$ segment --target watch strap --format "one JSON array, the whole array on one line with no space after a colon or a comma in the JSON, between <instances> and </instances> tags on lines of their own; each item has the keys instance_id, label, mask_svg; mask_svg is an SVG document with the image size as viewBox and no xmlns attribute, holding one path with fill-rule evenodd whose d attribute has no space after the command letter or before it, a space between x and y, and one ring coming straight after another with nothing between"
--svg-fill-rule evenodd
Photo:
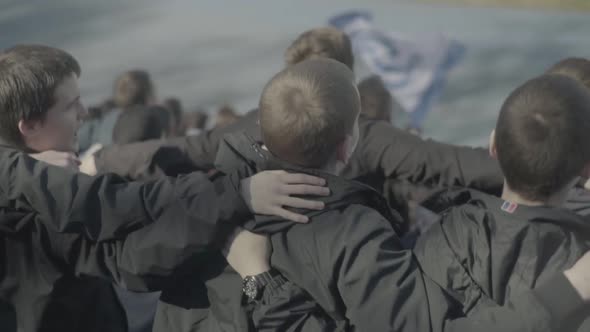
<instances>
[{"instance_id":1,"label":"watch strap","mask_svg":"<svg viewBox=\"0 0 590 332\"><path fill-rule=\"evenodd\" d=\"M281 274L278 271L274 269L269 269L271 270L262 273L255 276L254 277L259 287L262 288L269 284L273 282L273 278Z\"/></svg>"},{"instance_id":2,"label":"watch strap","mask_svg":"<svg viewBox=\"0 0 590 332\"><path fill-rule=\"evenodd\" d=\"M270 297L274 296L279 293L280 293L283 288L283 287L288 281L285 277L280 274L279 274L274 277L273 277L271 282L265 286L262 292L262 297L263 299L267 299Z\"/></svg>"}]
</instances>

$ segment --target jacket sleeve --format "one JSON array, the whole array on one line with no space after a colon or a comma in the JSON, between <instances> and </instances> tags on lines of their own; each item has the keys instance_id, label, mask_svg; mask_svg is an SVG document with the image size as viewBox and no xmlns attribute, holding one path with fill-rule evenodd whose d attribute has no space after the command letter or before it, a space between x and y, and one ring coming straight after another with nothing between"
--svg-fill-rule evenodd
<instances>
[{"instance_id":1,"label":"jacket sleeve","mask_svg":"<svg viewBox=\"0 0 590 332\"><path fill-rule=\"evenodd\" d=\"M446 332L473 331L485 332L502 331L527 331L531 332L558 331L566 324L570 327L581 326L587 316L588 304L584 303L572 286L562 273L531 290L519 293L502 307L490 308L465 318L460 318L452 320L444 318L438 321L443 323L444 327L439 329ZM587 313L580 315L581 310Z\"/></svg>"},{"instance_id":2,"label":"jacket sleeve","mask_svg":"<svg viewBox=\"0 0 590 332\"><path fill-rule=\"evenodd\" d=\"M436 284L428 279L424 279L429 307L414 308L426 312L430 317L422 323L413 319L419 317L405 316L395 312L390 313L391 319L400 321L400 328L387 330L404 331L460 332L464 331L495 332L499 331L520 332L545 332L556 331L565 323L581 325L586 315L578 315L576 322L572 322L572 315L587 307L564 276L560 275L549 280L535 289L521 293L503 307L495 306L468 317L462 317L453 309L454 301L446 296ZM254 324L259 331L319 331L334 330L335 324L329 320L309 294L293 283L287 281L285 284L265 290L262 299L255 308L253 314ZM368 329L357 326L347 326L349 331L367 331L376 329L378 325L372 326L368 325ZM413 293L406 293L405 297L413 296ZM430 321L433 326L428 326Z\"/></svg>"},{"instance_id":3,"label":"jacket sleeve","mask_svg":"<svg viewBox=\"0 0 590 332\"><path fill-rule=\"evenodd\" d=\"M411 251L403 250L399 239L388 221L375 211L358 205L352 205L340 213L344 217L339 220L320 219L313 220L311 224L293 227L284 236L275 234L272 238L273 251L271 264L289 280L306 290L327 312L333 312L335 319L341 320L345 318L360 331L401 331L411 323L414 331L430 331L430 319L428 311L428 298L423 285L422 276Z\"/></svg>"},{"instance_id":4,"label":"jacket sleeve","mask_svg":"<svg viewBox=\"0 0 590 332\"><path fill-rule=\"evenodd\" d=\"M414 251L420 265L428 279L432 280L437 286L429 286L436 288L440 285L450 297L460 305L462 313L467 315L468 319L445 322L446 318L438 315L438 322L444 322L444 331L459 331L476 329L486 331L536 331L549 326L554 326L549 330L576 331L582 321L583 315L568 316L566 321L562 310L568 311L572 305L581 305L579 297L565 281L563 276L558 276L533 291L512 295L501 308L492 297L493 285L490 279L489 263L486 259L493 256L486 225L482 226L472 220L485 220L484 215L465 219L465 215L482 213L481 209L473 208L469 205L464 206L446 211L441 222L434 225L420 237ZM569 303L564 305L556 303L563 294ZM554 292L553 288L561 289L562 295ZM478 251L477 257L469 254ZM530 318L523 321L522 317Z\"/></svg>"},{"instance_id":5,"label":"jacket sleeve","mask_svg":"<svg viewBox=\"0 0 590 332\"><path fill-rule=\"evenodd\" d=\"M234 124L221 128L206 131L199 135L177 138L169 140L155 140L125 145L114 145L106 147L95 154L95 160L97 171L101 173L111 172L130 179L151 179L166 175L172 176L196 170L207 171L214 168L214 164L219 145L225 134L238 131L245 131L257 137L259 136L259 130L256 111L251 111Z\"/></svg>"},{"instance_id":6,"label":"jacket sleeve","mask_svg":"<svg viewBox=\"0 0 590 332\"><path fill-rule=\"evenodd\" d=\"M212 182L202 174L194 173L176 178L166 178L149 182L128 182L117 176L109 175L91 177L39 162L22 153L2 151L1 155L0 172L0 205L6 211L34 214L34 222L47 232L48 248L56 260L63 263L75 273L103 277L115 280L130 289L142 290L149 286L152 279L169 275L183 262L190 258L215 248L219 240L233 228L234 222L246 217L249 213L239 194L239 180L232 176L220 176ZM26 229L31 218L14 219L15 223L3 223L4 230L18 232ZM132 280L138 284L125 282L121 276L134 276L145 277L145 281Z\"/></svg>"},{"instance_id":7,"label":"jacket sleeve","mask_svg":"<svg viewBox=\"0 0 590 332\"><path fill-rule=\"evenodd\" d=\"M566 203L565 202L565 207L573 211L587 219L590 217L590 191L583 188L574 188L569 191Z\"/></svg>"},{"instance_id":8,"label":"jacket sleeve","mask_svg":"<svg viewBox=\"0 0 590 332\"><path fill-rule=\"evenodd\" d=\"M551 326L561 323L574 308L580 308L581 300L569 292L564 294L572 303L567 311L551 314L551 308L555 309L551 300L541 301L534 291L526 292L504 307L493 307L476 316L461 318L463 314L461 306L438 285L424 274L411 251L402 249L394 232L385 220L376 215L375 211L351 211L343 211L351 220L343 220L330 224L329 232L310 232L303 235L312 235L305 241L305 237L285 236L278 241L273 238L273 254L272 263L285 277L304 289L321 305L324 297L328 295L337 302L342 301L346 318L350 324L360 331L552 331ZM270 315L269 324L275 323L290 312L296 311L298 318L293 323L303 327L310 320L313 327L322 323L309 300L301 297L306 295L289 288L274 297L275 304L270 300L259 308L261 315ZM284 258L275 256L275 251L288 253L289 263L280 263ZM320 220L314 220L312 224L302 226L297 229L319 225ZM287 246L275 248L275 244ZM260 316L258 322L266 322Z\"/></svg>"},{"instance_id":9,"label":"jacket sleeve","mask_svg":"<svg viewBox=\"0 0 590 332\"><path fill-rule=\"evenodd\" d=\"M486 149L456 146L423 139L380 121L366 121L360 125L363 126L362 135L359 146L360 159L367 165L363 166L365 173L382 172L386 178L394 178L400 180L406 180L412 183L435 187L466 186L492 193L500 192L503 184L503 177L498 162L489 157Z\"/></svg>"},{"instance_id":10,"label":"jacket sleeve","mask_svg":"<svg viewBox=\"0 0 590 332\"><path fill-rule=\"evenodd\" d=\"M425 274L444 289L451 296L460 303L464 314L468 314L471 310L477 306L487 307L496 303L490 299L488 289L476 281L487 277L486 263L467 254L474 252L470 244L476 244L480 253L487 248L487 238L484 233L480 236L477 230L472 231L472 226L469 221L463 221L457 229L453 223L454 219L462 218L452 213L455 211L449 211L441 220L430 227L427 232L419 237L413 251L420 266ZM455 248L450 245L449 240L458 245L461 253L466 253L464 257L459 256ZM474 279L471 273L475 266L476 269L484 278ZM489 257L483 253L483 257Z\"/></svg>"},{"instance_id":11,"label":"jacket sleeve","mask_svg":"<svg viewBox=\"0 0 590 332\"><path fill-rule=\"evenodd\" d=\"M282 331L289 332L302 331L317 332L336 330L335 323L327 316L319 305L302 289L290 281L286 281L278 285L269 285L265 288L262 299L257 303L253 310L252 319L257 331L261 332ZM354 331L353 327L347 326L346 331Z\"/></svg>"},{"instance_id":12,"label":"jacket sleeve","mask_svg":"<svg viewBox=\"0 0 590 332\"><path fill-rule=\"evenodd\" d=\"M97 173L115 173L128 179L137 180L153 179L163 176L172 176L197 170L207 171L212 168L215 155L210 139L212 133L204 133L197 136L190 136L163 141L155 140L124 145L112 145L104 148L94 154Z\"/></svg>"}]
</instances>

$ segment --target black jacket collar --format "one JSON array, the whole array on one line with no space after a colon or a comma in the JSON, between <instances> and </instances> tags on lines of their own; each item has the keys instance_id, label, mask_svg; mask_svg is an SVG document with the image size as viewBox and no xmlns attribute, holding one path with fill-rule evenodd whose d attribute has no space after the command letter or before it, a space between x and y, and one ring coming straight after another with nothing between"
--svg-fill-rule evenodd
<instances>
[{"instance_id":1,"label":"black jacket collar","mask_svg":"<svg viewBox=\"0 0 590 332\"><path fill-rule=\"evenodd\" d=\"M217 169L225 173L230 173L238 169L242 177L248 177L264 170L283 170L309 174L324 178L331 191L331 195L327 197L313 198L322 201L327 205L324 211L341 208L355 203L365 205L375 209L388 219L396 231L401 232L402 219L397 212L391 210L383 197L372 188L363 184L314 169L304 168L287 163L276 158L269 152L261 148L261 144L246 133L234 133L225 135L220 145L215 163ZM273 216L265 216L257 215L254 225L250 225L249 229L254 230L262 228L271 232L280 230L293 224ZM303 213L311 218L321 215L323 211L296 210L299 213Z\"/></svg>"},{"instance_id":2,"label":"black jacket collar","mask_svg":"<svg viewBox=\"0 0 590 332\"><path fill-rule=\"evenodd\" d=\"M590 223L582 216L568 209L545 206L528 206L506 201L501 198L475 190L469 189L459 189L444 192L428 200L425 205L437 212L441 212L446 208L454 206L460 206L465 204L478 206L495 217L504 219L508 218L524 222L543 223L549 223L553 224L586 234L590 234Z\"/></svg>"}]
</instances>

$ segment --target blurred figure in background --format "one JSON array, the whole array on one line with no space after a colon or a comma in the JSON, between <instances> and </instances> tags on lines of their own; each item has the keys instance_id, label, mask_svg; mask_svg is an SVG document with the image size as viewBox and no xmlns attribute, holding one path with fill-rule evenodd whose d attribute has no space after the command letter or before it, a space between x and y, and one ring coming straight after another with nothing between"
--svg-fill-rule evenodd
<instances>
[{"instance_id":1,"label":"blurred figure in background","mask_svg":"<svg viewBox=\"0 0 590 332\"><path fill-rule=\"evenodd\" d=\"M350 69L354 71L354 58L350 39L344 33L337 29L332 27L322 27L306 31L299 36L288 48L285 53L285 61L287 66L293 65L307 59L326 58L333 59L344 64Z\"/></svg>"},{"instance_id":2,"label":"blurred figure in background","mask_svg":"<svg viewBox=\"0 0 590 332\"><path fill-rule=\"evenodd\" d=\"M170 136L173 137L182 136L184 132L183 123L183 113L184 113L181 101L175 97L169 97L163 101L163 105L169 112L171 117L170 126Z\"/></svg>"},{"instance_id":3,"label":"blurred figure in background","mask_svg":"<svg viewBox=\"0 0 590 332\"><path fill-rule=\"evenodd\" d=\"M362 80L358 85L358 87L361 99L361 115L372 120L385 121L394 124L392 121L395 115L405 112L403 106L398 102L387 88L384 82L379 75L372 75ZM415 128L411 126L406 127L406 131L417 136L421 136L422 132L421 128Z\"/></svg>"},{"instance_id":4,"label":"blurred figure in background","mask_svg":"<svg viewBox=\"0 0 590 332\"><path fill-rule=\"evenodd\" d=\"M84 151L90 148L94 144L98 144L105 146L112 144L112 139L113 129L120 113L134 106L146 106L156 103L155 89L149 73L143 70L132 70L123 73L116 79L113 89L113 93L114 109L98 119L92 120L86 123L81 129L79 134L80 138L80 151Z\"/></svg>"},{"instance_id":5,"label":"blurred figure in background","mask_svg":"<svg viewBox=\"0 0 590 332\"><path fill-rule=\"evenodd\" d=\"M137 105L147 105L154 104L156 100L155 95L155 89L149 73L143 70L131 70L120 75L115 82L114 87L114 97L115 105L121 110Z\"/></svg>"},{"instance_id":6,"label":"blurred figure in background","mask_svg":"<svg viewBox=\"0 0 590 332\"><path fill-rule=\"evenodd\" d=\"M224 105L218 110L216 118L215 128L222 128L232 124L239 120L242 116L238 115L232 107L228 105Z\"/></svg>"},{"instance_id":7,"label":"blurred figure in background","mask_svg":"<svg viewBox=\"0 0 590 332\"><path fill-rule=\"evenodd\" d=\"M575 58L567 58L560 61L551 67L547 72L549 74L558 74L562 75L567 76L576 80L583 84L586 88L590 89L590 60L583 58Z\"/></svg>"},{"instance_id":8,"label":"blurred figure in background","mask_svg":"<svg viewBox=\"0 0 590 332\"><path fill-rule=\"evenodd\" d=\"M360 82L358 86L361 102L361 115L362 115L369 119L387 121L385 122L391 122L394 102L392 95L386 88L382 79L377 75L371 75Z\"/></svg>"},{"instance_id":9,"label":"blurred figure in background","mask_svg":"<svg viewBox=\"0 0 590 332\"><path fill-rule=\"evenodd\" d=\"M96 131L100 129L98 124L100 124L102 120L105 116L116 108L114 101L111 97L101 103L88 107L88 113L83 119L84 123L78 132L79 142L79 151L86 151L92 146L94 138L99 135Z\"/></svg>"},{"instance_id":10,"label":"blurred figure in background","mask_svg":"<svg viewBox=\"0 0 590 332\"><path fill-rule=\"evenodd\" d=\"M93 106L89 106L88 109L88 113L86 117L85 116L84 121L87 121L95 119L99 119L106 115L108 113L115 109L115 104L113 100L111 99L107 99L101 103Z\"/></svg>"},{"instance_id":11,"label":"blurred figure in background","mask_svg":"<svg viewBox=\"0 0 590 332\"><path fill-rule=\"evenodd\" d=\"M557 74L566 76L576 80L584 86L585 88L590 89L590 60L583 58L572 58L574 57L561 60L550 68L547 72L549 74ZM585 177L581 177L576 188L570 191L567 204L567 208L572 210L586 217L590 216L590 179ZM588 325L590 326L590 321Z\"/></svg>"},{"instance_id":12,"label":"blurred figure in background","mask_svg":"<svg viewBox=\"0 0 590 332\"><path fill-rule=\"evenodd\" d=\"M185 136L195 136L200 134L206 128L209 116L203 110L199 109L193 112L186 113L184 117L184 125L185 131L184 129Z\"/></svg>"},{"instance_id":13,"label":"blurred figure in background","mask_svg":"<svg viewBox=\"0 0 590 332\"><path fill-rule=\"evenodd\" d=\"M134 106L121 113L116 122L113 131L113 143L118 145L145 141L147 140L165 138L170 136L170 123L173 122L172 115L167 109L162 106L155 106Z\"/></svg>"}]
</instances>

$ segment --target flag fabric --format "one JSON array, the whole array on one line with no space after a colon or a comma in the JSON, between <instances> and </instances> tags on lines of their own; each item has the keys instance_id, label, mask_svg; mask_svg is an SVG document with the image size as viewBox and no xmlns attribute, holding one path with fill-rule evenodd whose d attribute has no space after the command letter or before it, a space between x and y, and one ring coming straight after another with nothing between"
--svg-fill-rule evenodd
<instances>
[{"instance_id":1,"label":"flag fabric","mask_svg":"<svg viewBox=\"0 0 590 332\"><path fill-rule=\"evenodd\" d=\"M426 116L432 109L441 93L445 84L449 71L459 63L465 52L464 46L460 43L450 39L441 34L436 34L421 36L407 36L400 33L379 30L373 24L372 16L369 12L354 11L331 17L329 24L345 32L351 40L354 52L368 67L375 74L380 76L388 88L410 116L410 127L421 128L422 123Z\"/></svg>"}]
</instances>

